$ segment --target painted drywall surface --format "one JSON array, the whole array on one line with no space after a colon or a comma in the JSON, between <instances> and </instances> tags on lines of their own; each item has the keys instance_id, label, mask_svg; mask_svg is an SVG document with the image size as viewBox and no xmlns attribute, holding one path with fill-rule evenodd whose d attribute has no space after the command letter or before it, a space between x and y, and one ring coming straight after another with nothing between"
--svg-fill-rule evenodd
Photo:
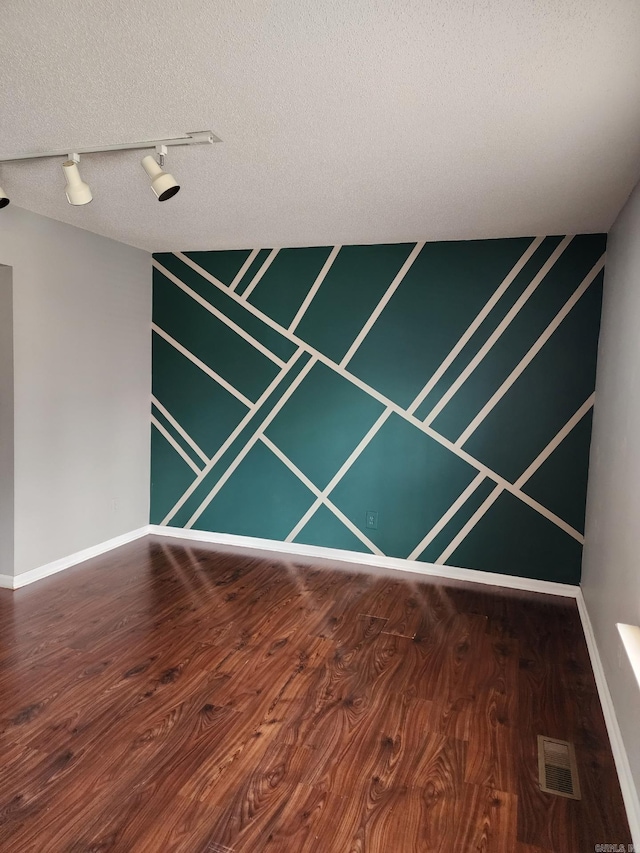
<instances>
[{"instance_id":1,"label":"painted drywall surface","mask_svg":"<svg viewBox=\"0 0 640 853\"><path fill-rule=\"evenodd\" d=\"M597 402L595 410L589 481L583 577L583 592L636 785L640 791L640 692L616 628L616 622L640 625L640 254L640 186L634 192L612 229L609 240L597 377Z\"/></svg>"},{"instance_id":2,"label":"painted drywall surface","mask_svg":"<svg viewBox=\"0 0 640 853\"><path fill-rule=\"evenodd\" d=\"M149 334L151 291L148 253L11 206L2 211L0 235L0 262L13 266L14 304L15 422L15 574L22 573L142 526L148 520L150 347Z\"/></svg>"},{"instance_id":3,"label":"painted drywall surface","mask_svg":"<svg viewBox=\"0 0 640 853\"><path fill-rule=\"evenodd\" d=\"M0 575L13 575L14 517L14 447L13 354L13 305L11 268L0 264Z\"/></svg>"},{"instance_id":4,"label":"painted drywall surface","mask_svg":"<svg viewBox=\"0 0 640 853\"><path fill-rule=\"evenodd\" d=\"M601 235L437 243L164 254L154 255L152 459L151 522L381 554L571 583L579 580L605 237Z\"/></svg>"}]
</instances>

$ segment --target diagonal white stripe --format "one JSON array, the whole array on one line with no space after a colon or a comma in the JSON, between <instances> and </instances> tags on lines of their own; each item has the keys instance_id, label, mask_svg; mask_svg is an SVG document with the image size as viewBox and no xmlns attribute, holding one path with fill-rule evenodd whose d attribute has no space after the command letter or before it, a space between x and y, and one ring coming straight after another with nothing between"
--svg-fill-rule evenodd
<instances>
[{"instance_id":1,"label":"diagonal white stripe","mask_svg":"<svg viewBox=\"0 0 640 853\"><path fill-rule=\"evenodd\" d=\"M462 459L526 504L562 529L578 541L583 542L583 536L568 524L512 484L496 472L489 468L474 457L429 427L425 427L421 422L414 418L408 417L407 420L416 426L421 425L424 432L455 455Z\"/></svg>"},{"instance_id":2,"label":"diagonal white stripe","mask_svg":"<svg viewBox=\"0 0 640 853\"><path fill-rule=\"evenodd\" d=\"M450 386L442 397L425 418L424 423L428 425L432 422L447 404L485 357L511 323L515 317L535 291L572 240L572 237L565 237L551 255L491 335L458 377Z\"/></svg>"},{"instance_id":3,"label":"diagonal white stripe","mask_svg":"<svg viewBox=\"0 0 640 853\"><path fill-rule=\"evenodd\" d=\"M493 308L544 240L544 236L534 239L513 267L485 305L449 353L435 371L420 393L416 397L408 409L409 414L413 414L462 350L466 344L477 330Z\"/></svg>"},{"instance_id":4,"label":"diagonal white stripe","mask_svg":"<svg viewBox=\"0 0 640 853\"><path fill-rule=\"evenodd\" d=\"M250 283L241 295L241 300L246 301L275 259L280 249L272 249L270 253L261 267Z\"/></svg>"},{"instance_id":5,"label":"diagonal white stripe","mask_svg":"<svg viewBox=\"0 0 640 853\"><path fill-rule=\"evenodd\" d=\"M266 435L262 434L259 440L286 465L316 497L320 497L320 491L310 479L273 443Z\"/></svg>"},{"instance_id":6,"label":"diagonal white stripe","mask_svg":"<svg viewBox=\"0 0 640 853\"><path fill-rule=\"evenodd\" d=\"M494 489L450 543L445 550L435 562L438 565L445 564L447 560L469 533L486 513L503 491L502 485L497 485Z\"/></svg>"},{"instance_id":7,"label":"diagonal white stripe","mask_svg":"<svg viewBox=\"0 0 640 853\"><path fill-rule=\"evenodd\" d=\"M155 406L171 424L174 428L182 437L186 442L202 460L206 464L210 460L197 444L188 434L160 401L152 394L152 401Z\"/></svg>"},{"instance_id":8,"label":"diagonal white stripe","mask_svg":"<svg viewBox=\"0 0 640 853\"><path fill-rule=\"evenodd\" d=\"M248 302L246 302L236 293L230 290L221 282L206 270L184 254L177 252L174 255L195 271L204 279L213 285L247 311L255 316L267 325L284 336L292 339L287 330L266 314ZM295 339L293 339L295 343L300 343Z\"/></svg>"},{"instance_id":9,"label":"diagonal white stripe","mask_svg":"<svg viewBox=\"0 0 640 853\"><path fill-rule=\"evenodd\" d=\"M303 340L296 336L248 302L243 302L235 293L231 292L213 276L190 260L186 259L190 266L203 277L267 325L291 340L299 349L287 365L285 372L303 350L314 358L381 403L391 411L428 435L458 457L462 459L498 484L535 510L539 512L579 541L583 541L581 534L569 526L484 464L430 427L425 425L413 415L409 414L396 403L333 361ZM195 484L182 497L163 522L167 524L193 491ZM276 385L284 372L273 380ZM247 417L252 417L252 411Z\"/></svg>"},{"instance_id":10,"label":"diagonal white stripe","mask_svg":"<svg viewBox=\"0 0 640 853\"><path fill-rule=\"evenodd\" d=\"M156 324L152 322L152 330L155 332L189 360L201 369L205 373L213 379L249 408L253 405L251 401L207 365L195 356L188 350Z\"/></svg>"},{"instance_id":11,"label":"diagonal white stripe","mask_svg":"<svg viewBox=\"0 0 640 853\"><path fill-rule=\"evenodd\" d=\"M190 529L252 448L295 390L303 380L317 361L312 358L303 368L268 415L264 419L256 431L230 465L191 517L185 526L186 529Z\"/></svg>"},{"instance_id":12,"label":"diagonal white stripe","mask_svg":"<svg viewBox=\"0 0 640 853\"><path fill-rule=\"evenodd\" d=\"M319 497L299 521L286 538L284 542L289 542L293 540L303 528L338 483L361 454L389 417L391 413L391 409L386 409L378 418L358 444L324 489Z\"/></svg>"},{"instance_id":13,"label":"diagonal white stripe","mask_svg":"<svg viewBox=\"0 0 640 853\"><path fill-rule=\"evenodd\" d=\"M290 532L284 541L287 542L292 542L319 508L322 504L322 497L318 497L314 503L309 508Z\"/></svg>"},{"instance_id":14,"label":"diagonal white stripe","mask_svg":"<svg viewBox=\"0 0 640 853\"><path fill-rule=\"evenodd\" d=\"M230 291L235 291L239 283L257 256L260 250L258 249L252 250L229 286Z\"/></svg>"},{"instance_id":15,"label":"diagonal white stripe","mask_svg":"<svg viewBox=\"0 0 640 853\"><path fill-rule=\"evenodd\" d=\"M310 479L269 439L266 435L262 434L259 440L286 465L316 497L320 497L320 491Z\"/></svg>"},{"instance_id":16,"label":"diagonal white stripe","mask_svg":"<svg viewBox=\"0 0 640 853\"><path fill-rule=\"evenodd\" d=\"M197 475L201 470L197 465L162 424L151 414L151 422L174 449Z\"/></svg>"},{"instance_id":17,"label":"diagonal white stripe","mask_svg":"<svg viewBox=\"0 0 640 853\"><path fill-rule=\"evenodd\" d=\"M213 284L223 292L228 295L230 295L230 290L226 285L198 264L185 254L181 252L173 252L174 256L195 270L203 278ZM152 259L152 263L155 267L156 258ZM239 300L239 297L235 298Z\"/></svg>"},{"instance_id":18,"label":"diagonal white stripe","mask_svg":"<svg viewBox=\"0 0 640 853\"><path fill-rule=\"evenodd\" d=\"M595 391L577 411L572 417L553 438L514 484L517 489L521 489L525 484L582 419L593 406L595 399Z\"/></svg>"},{"instance_id":19,"label":"diagonal white stripe","mask_svg":"<svg viewBox=\"0 0 640 853\"><path fill-rule=\"evenodd\" d=\"M455 443L456 447L461 447L475 431L506 393L548 340L581 297L599 273L604 267L605 257L604 253L576 290L515 368L461 435Z\"/></svg>"},{"instance_id":20,"label":"diagonal white stripe","mask_svg":"<svg viewBox=\"0 0 640 853\"><path fill-rule=\"evenodd\" d=\"M289 332L293 332L301 320L308 308L329 271L335 260L342 246L334 246L326 261L295 316L289 327Z\"/></svg>"},{"instance_id":21,"label":"diagonal white stripe","mask_svg":"<svg viewBox=\"0 0 640 853\"><path fill-rule=\"evenodd\" d=\"M274 354L270 350L241 327L230 319L221 311L211 304L199 294L190 288L175 275L161 265L157 260L153 259L153 266L160 271L163 275L204 308L227 326L256 349L280 367L284 366L284 361ZM176 253L177 258L180 255Z\"/></svg>"},{"instance_id":22,"label":"diagonal white stripe","mask_svg":"<svg viewBox=\"0 0 640 853\"><path fill-rule=\"evenodd\" d=\"M541 515L561 529L581 544L585 543L583 535L576 530L554 513L549 510L538 502L519 490L509 483L509 487L505 490L510 492Z\"/></svg>"},{"instance_id":23,"label":"diagonal white stripe","mask_svg":"<svg viewBox=\"0 0 640 853\"><path fill-rule=\"evenodd\" d=\"M354 525L348 517L327 498L322 496L321 492L303 472L265 435L261 435L261 440L307 487L348 529L374 553L384 556L378 547L361 531Z\"/></svg>"},{"instance_id":24,"label":"diagonal white stripe","mask_svg":"<svg viewBox=\"0 0 640 853\"><path fill-rule=\"evenodd\" d=\"M339 509L329 498L326 497L322 500L329 510L358 538L374 553L380 556L384 556L383 552Z\"/></svg>"},{"instance_id":25,"label":"diagonal white stripe","mask_svg":"<svg viewBox=\"0 0 640 853\"><path fill-rule=\"evenodd\" d=\"M344 368L349 362L376 321L397 289L425 245L424 241L416 244L380 301L341 361L340 366Z\"/></svg>"},{"instance_id":26,"label":"diagonal white stripe","mask_svg":"<svg viewBox=\"0 0 640 853\"><path fill-rule=\"evenodd\" d=\"M484 474L479 473L425 536L411 553L407 559L414 560L422 553L427 546L440 532L476 490L485 479Z\"/></svg>"},{"instance_id":27,"label":"diagonal white stripe","mask_svg":"<svg viewBox=\"0 0 640 853\"><path fill-rule=\"evenodd\" d=\"M255 403L230 434L215 454L211 458L199 476L185 492L162 521L162 525L167 525L217 463L222 456L256 414L277 386L286 376L302 354L304 350L298 349L282 371L275 377Z\"/></svg>"}]
</instances>

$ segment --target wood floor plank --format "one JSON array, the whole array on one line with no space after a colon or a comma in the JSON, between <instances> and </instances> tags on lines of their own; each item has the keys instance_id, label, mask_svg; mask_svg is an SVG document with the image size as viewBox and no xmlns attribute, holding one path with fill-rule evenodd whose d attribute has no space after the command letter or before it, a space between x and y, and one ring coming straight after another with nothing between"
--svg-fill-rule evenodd
<instances>
[{"instance_id":1,"label":"wood floor plank","mask_svg":"<svg viewBox=\"0 0 640 853\"><path fill-rule=\"evenodd\" d=\"M517 773L513 757L517 751L517 710L518 694L510 686L518 682L519 650L517 641L496 639L488 633L479 638L483 648L476 683L477 691L469 721L466 782L517 794Z\"/></svg>"},{"instance_id":2,"label":"wood floor plank","mask_svg":"<svg viewBox=\"0 0 640 853\"><path fill-rule=\"evenodd\" d=\"M233 833L232 841L234 853L262 850L272 853L289 853L289 851L315 851L319 850L318 835L318 826L325 812L331 813L335 803L340 802L340 797L328 791L305 784L297 784L278 810L275 811L270 819L262 822L254 822L243 832ZM213 839L217 838L219 833L223 830L214 830Z\"/></svg>"},{"instance_id":3,"label":"wood floor plank","mask_svg":"<svg viewBox=\"0 0 640 853\"><path fill-rule=\"evenodd\" d=\"M449 853L454 850L506 853L573 853L610 839L631 843L603 716L575 603L550 596L348 568L148 537L15 593L0 589L0 696L0 851L49 853L286 853ZM584 799L575 802L540 792L537 779L536 737L539 732L574 742Z\"/></svg>"}]
</instances>

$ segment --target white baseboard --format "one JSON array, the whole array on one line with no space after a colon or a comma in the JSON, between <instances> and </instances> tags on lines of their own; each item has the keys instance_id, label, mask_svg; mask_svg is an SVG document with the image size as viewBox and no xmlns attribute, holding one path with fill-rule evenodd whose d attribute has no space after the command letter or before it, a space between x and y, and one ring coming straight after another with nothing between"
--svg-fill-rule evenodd
<instances>
[{"instance_id":1,"label":"white baseboard","mask_svg":"<svg viewBox=\"0 0 640 853\"><path fill-rule=\"evenodd\" d=\"M317 558L385 568L401 571L482 584L544 593L567 597L577 598L579 586L468 569L404 559L296 543L286 543L280 541L166 526L149 525L149 533L195 541L234 546L250 549L288 554L311 558Z\"/></svg>"},{"instance_id":2,"label":"white baseboard","mask_svg":"<svg viewBox=\"0 0 640 853\"><path fill-rule=\"evenodd\" d=\"M640 798L635 786L622 736L617 719L613 702L598 649L595 636L582 591L580 589L576 599L589 653L614 759L629 823L632 839L635 849L640 851Z\"/></svg>"},{"instance_id":3,"label":"white baseboard","mask_svg":"<svg viewBox=\"0 0 640 853\"><path fill-rule=\"evenodd\" d=\"M148 525L16 576L0 575L0 588L16 589L81 563L150 533L182 539L292 555L365 565L430 576L482 584L576 598L579 592L579 586L515 576L364 553L298 543L290 543L274 540L156 525Z\"/></svg>"},{"instance_id":4,"label":"white baseboard","mask_svg":"<svg viewBox=\"0 0 640 853\"><path fill-rule=\"evenodd\" d=\"M101 543L39 567L14 576L0 575L0 586L14 590L42 579L76 565L148 534L149 530L148 525Z\"/></svg>"}]
</instances>

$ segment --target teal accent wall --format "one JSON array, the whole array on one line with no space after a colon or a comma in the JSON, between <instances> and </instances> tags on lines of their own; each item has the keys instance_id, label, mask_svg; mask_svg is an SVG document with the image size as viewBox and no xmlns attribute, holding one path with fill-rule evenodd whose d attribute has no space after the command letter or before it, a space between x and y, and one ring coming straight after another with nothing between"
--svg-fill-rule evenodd
<instances>
[{"instance_id":1,"label":"teal accent wall","mask_svg":"<svg viewBox=\"0 0 640 853\"><path fill-rule=\"evenodd\" d=\"M154 254L151 523L311 544L568 583L579 582L606 235L455 242ZM377 512L377 526L366 527L366 513Z\"/></svg>"}]
</instances>

